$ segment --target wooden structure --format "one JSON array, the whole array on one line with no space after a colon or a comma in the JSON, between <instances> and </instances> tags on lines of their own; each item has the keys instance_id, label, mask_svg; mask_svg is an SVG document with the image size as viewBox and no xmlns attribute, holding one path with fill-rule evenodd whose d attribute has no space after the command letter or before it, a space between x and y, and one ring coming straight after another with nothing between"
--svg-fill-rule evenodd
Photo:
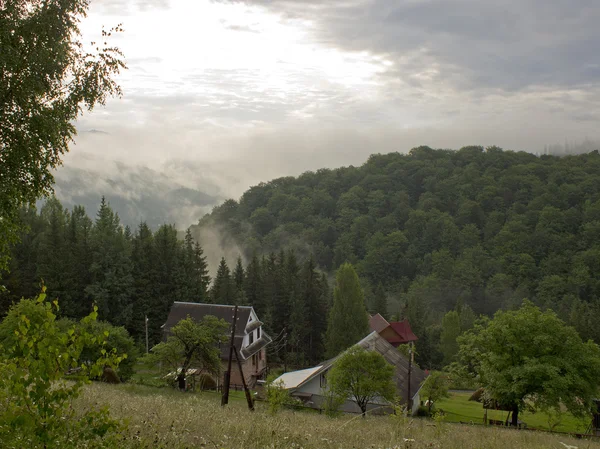
<instances>
[{"instance_id":1,"label":"wooden structure","mask_svg":"<svg viewBox=\"0 0 600 449\"><path fill-rule=\"evenodd\" d=\"M168 337L171 328L181 320L189 316L199 323L205 316L214 316L227 322L232 328L232 340L220 346L223 376L215 380L218 386L225 384L227 380L232 384L242 385L246 383L252 389L257 381L265 377L267 366L267 357L266 346L272 342L271 337L264 331L262 323L251 306L238 306L234 324L234 313L236 305L222 305L182 302L174 302L172 306L166 322L162 327L164 340ZM230 368L230 362L235 363L235 352L230 347L231 342L237 350L240 361L241 370ZM230 378L225 380L226 373L230 374Z\"/></svg>"},{"instance_id":2,"label":"wooden structure","mask_svg":"<svg viewBox=\"0 0 600 449\"><path fill-rule=\"evenodd\" d=\"M377 332L389 343L396 348L400 345L414 342L418 340L417 336L413 332L407 319L399 322L389 322L379 314L375 314L369 318L369 326L371 331Z\"/></svg>"}]
</instances>

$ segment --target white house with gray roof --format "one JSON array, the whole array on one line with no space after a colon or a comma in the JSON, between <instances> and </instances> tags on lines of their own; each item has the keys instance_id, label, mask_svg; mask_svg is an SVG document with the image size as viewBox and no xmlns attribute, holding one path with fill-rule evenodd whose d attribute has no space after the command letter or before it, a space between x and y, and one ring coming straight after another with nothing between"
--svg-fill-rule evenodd
<instances>
[{"instance_id":1,"label":"white house with gray roof","mask_svg":"<svg viewBox=\"0 0 600 449\"><path fill-rule=\"evenodd\" d=\"M285 373L273 382L280 382L289 391L291 396L300 400L307 406L317 409L322 409L326 400L324 391L326 387L328 372L339 356L312 368ZM408 360L394 347L376 332L373 332L356 344L367 350L379 352L395 369L394 380L401 403L405 404L408 393ZM416 413L420 404L420 398L419 394L421 385L426 375L420 368L413 364L411 371L412 414ZM383 399L376 400L368 405L368 410L377 409L383 412L391 410L391 404ZM352 413L361 413L359 406L349 398L341 407L341 411Z\"/></svg>"}]
</instances>

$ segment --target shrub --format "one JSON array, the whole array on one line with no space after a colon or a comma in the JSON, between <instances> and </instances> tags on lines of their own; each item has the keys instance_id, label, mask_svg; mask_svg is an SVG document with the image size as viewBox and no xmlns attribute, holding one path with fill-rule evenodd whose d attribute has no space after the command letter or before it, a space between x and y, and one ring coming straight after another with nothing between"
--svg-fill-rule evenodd
<instances>
[{"instance_id":1,"label":"shrub","mask_svg":"<svg viewBox=\"0 0 600 449\"><path fill-rule=\"evenodd\" d=\"M269 376L269 378L265 386L266 391L266 395L267 401L269 405L269 412L274 416L283 406L292 404L294 402L289 393L282 381L275 382L273 376Z\"/></svg>"},{"instance_id":2,"label":"shrub","mask_svg":"<svg viewBox=\"0 0 600 449\"><path fill-rule=\"evenodd\" d=\"M107 322L97 321L86 321L79 324L83 332L98 336L108 334L106 338L105 345L116 350L119 354L127 354L127 358L122 361L118 366L117 373L121 381L125 382L130 379L134 372L134 367L139 355L139 352L134 341L125 328L114 326ZM102 346L97 340L95 343L86 345L82 351L80 361L83 362L96 360L101 356Z\"/></svg>"},{"instance_id":3,"label":"shrub","mask_svg":"<svg viewBox=\"0 0 600 449\"><path fill-rule=\"evenodd\" d=\"M68 448L83 447L114 447L115 441L109 438L121 426L111 419L107 409L89 409L76 414L71 402L80 395L82 386L89 381L89 376L100 376L105 366L117 366L126 356L118 356L115 350L106 350L106 334L94 335L74 326L64 331L56 323L57 302L46 302L44 290L36 300L25 300L11 308L8 315L0 325L3 345L0 352L0 437L3 447L49 448L54 447ZM77 366L84 346L97 344L101 347L99 359L79 367L78 378L68 381L64 379L65 372ZM81 321L87 324L96 320L97 312L95 307L93 312ZM7 337L7 328L13 328L13 336Z\"/></svg>"}]
</instances>

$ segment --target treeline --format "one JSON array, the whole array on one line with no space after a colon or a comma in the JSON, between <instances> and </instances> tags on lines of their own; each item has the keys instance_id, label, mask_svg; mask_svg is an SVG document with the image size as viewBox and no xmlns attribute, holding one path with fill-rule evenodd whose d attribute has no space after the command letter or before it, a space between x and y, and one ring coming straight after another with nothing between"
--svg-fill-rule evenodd
<instances>
[{"instance_id":1,"label":"treeline","mask_svg":"<svg viewBox=\"0 0 600 449\"><path fill-rule=\"evenodd\" d=\"M203 227L218 227L227 239L233 240L245 250L247 255L293 248L299 254L313 254L319 267L331 273L347 260L357 268L368 305L372 308L375 301L387 296L391 314L401 318L408 317L415 332L420 338L417 348L421 365L434 367L443 364L444 354L440 349L443 316L454 309L459 315L467 305L476 314L492 315L496 310L514 308L527 298L544 308L552 308L566 321L575 326L584 339L600 340L600 331L593 321L600 311L600 156L597 151L576 156L558 157L474 146L455 151L418 147L405 154L372 155L363 166L308 172L298 177L285 177L252 187L238 200L227 201L201 220L192 233Z\"/></svg>"},{"instance_id":2,"label":"treeline","mask_svg":"<svg viewBox=\"0 0 600 449\"><path fill-rule=\"evenodd\" d=\"M223 258L212 283L202 246L187 232L183 240L179 239L177 230L171 225L162 225L154 232L143 222L134 231L121 225L119 218L104 199L93 221L79 205L69 212L56 198L49 198L39 212L30 208L22 210L22 219L27 228L20 237L20 242L12 248L10 270L1 280L7 291L0 292L0 316L4 316L13 302L38 296L43 282L50 298L59 298L61 316L79 319L90 313L94 303L98 306L100 319L125 328L141 344L145 338L145 317L148 317L150 344L159 343L161 336L161 326L166 320L170 307L174 301L253 305L271 333L278 338L272 349L275 359L282 358L285 349L290 363L301 364L320 360L324 350L322 338L326 328L330 294L326 276L317 272L314 260L299 261L292 250L261 257L253 256L245 268L240 257L232 271Z\"/></svg>"}]
</instances>

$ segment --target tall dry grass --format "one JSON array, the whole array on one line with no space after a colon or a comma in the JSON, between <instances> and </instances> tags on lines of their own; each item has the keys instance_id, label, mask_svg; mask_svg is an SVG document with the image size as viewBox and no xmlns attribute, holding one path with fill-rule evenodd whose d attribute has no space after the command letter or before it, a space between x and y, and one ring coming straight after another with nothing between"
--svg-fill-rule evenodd
<instances>
[{"instance_id":1,"label":"tall dry grass","mask_svg":"<svg viewBox=\"0 0 600 449\"><path fill-rule=\"evenodd\" d=\"M244 400L235 399L225 408L221 408L218 395L207 393L195 394L131 385L114 386L98 384L88 386L76 406L85 407L92 404L109 405L113 417L128 421L129 427L121 437L121 448L225 448L229 449L276 448L312 449L355 448L404 448L409 449L432 448L499 449L529 448L540 449L574 447L581 449L600 448L600 443L553 434L478 426L472 426L439 422L423 419L408 419L396 416L357 418L353 416L330 418L316 413L284 411L275 416L268 415L264 404L258 404L255 412L248 411Z\"/></svg>"}]
</instances>

